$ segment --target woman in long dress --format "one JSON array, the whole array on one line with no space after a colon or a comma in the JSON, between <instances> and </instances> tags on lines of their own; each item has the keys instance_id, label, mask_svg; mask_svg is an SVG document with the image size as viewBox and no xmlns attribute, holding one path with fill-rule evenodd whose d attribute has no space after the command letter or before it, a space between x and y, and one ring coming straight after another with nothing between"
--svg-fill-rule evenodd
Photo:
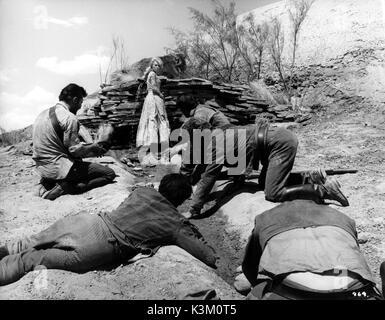
<instances>
[{"instance_id":1,"label":"woman in long dress","mask_svg":"<svg viewBox=\"0 0 385 320\"><path fill-rule=\"evenodd\" d=\"M144 101L138 128L136 142L137 147L141 147L141 150L150 149L154 159L151 160L156 160L156 155L153 153L157 154L159 145L163 145L168 146L168 144L170 133L170 128L164 104L164 97L160 90L160 80L158 76L162 67L162 61L158 58L152 58L150 65L147 69L144 76L147 86L147 95Z\"/></svg>"}]
</instances>

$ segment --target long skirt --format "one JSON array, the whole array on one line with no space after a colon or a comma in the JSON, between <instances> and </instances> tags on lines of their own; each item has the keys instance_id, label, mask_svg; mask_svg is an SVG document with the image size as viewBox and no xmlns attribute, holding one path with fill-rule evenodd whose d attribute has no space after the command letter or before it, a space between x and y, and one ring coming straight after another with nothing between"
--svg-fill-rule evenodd
<instances>
[{"instance_id":1,"label":"long skirt","mask_svg":"<svg viewBox=\"0 0 385 320\"><path fill-rule=\"evenodd\" d=\"M158 95L154 95L150 90L145 99L143 106L140 120L137 132L136 143L137 147L145 146L149 146L152 144L156 144L167 143L169 139L170 133L170 129L166 111L163 100Z\"/></svg>"}]
</instances>

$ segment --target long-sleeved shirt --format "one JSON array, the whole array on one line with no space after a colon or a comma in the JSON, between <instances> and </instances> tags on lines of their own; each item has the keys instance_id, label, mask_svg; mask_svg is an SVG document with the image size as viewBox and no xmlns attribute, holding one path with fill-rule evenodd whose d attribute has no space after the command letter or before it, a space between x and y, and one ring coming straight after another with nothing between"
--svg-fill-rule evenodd
<instances>
[{"instance_id":1,"label":"long-sleeved shirt","mask_svg":"<svg viewBox=\"0 0 385 320\"><path fill-rule=\"evenodd\" d=\"M155 189L144 187L137 187L117 209L109 213L98 214L105 222L112 233L118 240L122 247L127 258L133 257L138 253L144 250L154 250L160 246L173 245L177 245L188 252L195 257L211 267L215 268L216 259L214 250L207 244L197 228L181 215L173 205Z\"/></svg>"},{"instance_id":2,"label":"long-sleeved shirt","mask_svg":"<svg viewBox=\"0 0 385 320\"><path fill-rule=\"evenodd\" d=\"M219 128L229 126L231 125L227 117L220 111L216 108L219 108L219 105L214 101L209 100L204 103L206 104L201 104L199 105L191 111L190 116L196 118L200 119L209 123L214 128Z\"/></svg>"},{"instance_id":3,"label":"long-sleeved shirt","mask_svg":"<svg viewBox=\"0 0 385 320\"><path fill-rule=\"evenodd\" d=\"M374 282L370 270L358 246L356 229L354 220L333 208L315 203L309 200L295 200L289 202L285 202L274 208L264 212L255 218L255 226L249 239L245 252L244 260L242 266L245 275L252 285L256 285L258 280L298 272L311 272L321 274L328 271L344 269L354 273L369 281Z\"/></svg>"},{"instance_id":4,"label":"long-sleeved shirt","mask_svg":"<svg viewBox=\"0 0 385 320\"><path fill-rule=\"evenodd\" d=\"M247 168L252 167L257 168L259 159L257 159L258 152L255 137L258 125L248 125L246 126L236 126L225 129L216 129L212 131L206 148L201 150L199 145L194 142L190 145L190 152L193 157L197 155L202 155L202 159L188 159L189 163L183 161L180 170L181 173L189 177L192 184L198 183L197 188L193 196L190 212L198 214L204 205L205 201L222 170L223 166L229 167L229 174L234 175L239 175L245 172Z\"/></svg>"},{"instance_id":5,"label":"long-sleeved shirt","mask_svg":"<svg viewBox=\"0 0 385 320\"><path fill-rule=\"evenodd\" d=\"M33 125L33 160L35 161L37 170L43 178L55 180L65 179L75 160L79 161L84 157L100 155L103 153L103 150L95 144L85 144L80 141L79 134L79 123L75 115L69 111L69 106L62 101L56 104L55 112L60 128L63 132L63 142L57 135L53 127L49 114L49 109L42 111L38 116Z\"/></svg>"}]
</instances>

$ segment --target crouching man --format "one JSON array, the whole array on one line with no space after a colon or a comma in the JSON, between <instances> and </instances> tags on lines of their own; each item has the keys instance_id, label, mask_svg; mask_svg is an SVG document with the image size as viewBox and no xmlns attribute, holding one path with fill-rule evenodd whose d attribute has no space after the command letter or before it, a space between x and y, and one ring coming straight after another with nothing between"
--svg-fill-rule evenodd
<instances>
[{"instance_id":1,"label":"crouching man","mask_svg":"<svg viewBox=\"0 0 385 320\"><path fill-rule=\"evenodd\" d=\"M65 194L71 194L82 193L95 188L100 187L113 182L116 175L113 170L100 164L83 161L82 158L102 156L109 150L111 142L110 141L113 131L112 127L106 127L104 141L92 143L81 143L79 136L80 124L76 117L76 113L81 107L84 98L87 94L83 87L72 83L63 88L59 96L59 102L54 106L41 112L35 121L33 127L33 159L35 162L37 171L41 177L40 185L38 195L45 199L53 200Z\"/></svg>"},{"instance_id":2,"label":"crouching man","mask_svg":"<svg viewBox=\"0 0 385 320\"><path fill-rule=\"evenodd\" d=\"M0 285L5 285L16 281L40 264L49 269L59 269L77 272L84 272L130 259L140 253L148 254L155 251L161 246L176 245L182 248L209 266L215 268L216 259L214 250L206 243L198 230L177 212L176 207L183 203L191 194L192 190L191 186L185 177L179 174L170 174L163 177L160 183L158 192L154 188L139 187L133 191L117 209L109 213L92 214L82 213L61 219L40 233L13 243L8 243L0 249Z\"/></svg>"},{"instance_id":3,"label":"crouching man","mask_svg":"<svg viewBox=\"0 0 385 320\"><path fill-rule=\"evenodd\" d=\"M244 126L235 126L219 129L212 128L209 123L200 119L191 118L184 123L182 127L188 134L191 154L190 158L185 157L179 172L190 178L191 183L197 186L189 211L183 214L187 218L198 217L224 166L228 168L236 168L236 174L240 177L251 169L257 170L260 163L262 167L258 184L264 189L266 201L281 202L297 199L312 200L322 204L325 199L337 201L343 206L348 206L349 202L340 189L340 185L338 181L332 178L327 179L326 174L323 170L313 170L307 173L308 179L291 172L296 156L298 141L296 135L284 128L277 128L261 122ZM203 138L208 131L208 144L200 143L195 134L200 132ZM202 155L201 159L195 155Z\"/></svg>"},{"instance_id":4,"label":"crouching man","mask_svg":"<svg viewBox=\"0 0 385 320\"><path fill-rule=\"evenodd\" d=\"M191 95L185 95L183 96L179 96L177 100L177 104L182 112L185 118L189 118L192 117L210 123L212 128L226 128L232 126L228 118L222 112L218 110L220 108L219 104L214 100L216 99L207 100L202 104L199 103L198 99Z\"/></svg>"},{"instance_id":5,"label":"crouching man","mask_svg":"<svg viewBox=\"0 0 385 320\"><path fill-rule=\"evenodd\" d=\"M282 204L259 215L255 219L255 226L249 239L245 252L242 268L246 277L253 287L247 298L253 300L268 300L341 299L379 300L383 299L374 282L368 265L359 249L356 230L354 221L344 214L326 205L321 205L309 200L293 200Z\"/></svg>"}]
</instances>

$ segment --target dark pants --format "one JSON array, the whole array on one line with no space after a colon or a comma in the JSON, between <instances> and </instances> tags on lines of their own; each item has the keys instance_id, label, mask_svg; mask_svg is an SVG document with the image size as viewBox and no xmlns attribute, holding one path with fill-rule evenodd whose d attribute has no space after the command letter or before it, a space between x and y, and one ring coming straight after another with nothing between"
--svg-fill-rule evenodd
<instances>
[{"instance_id":1,"label":"dark pants","mask_svg":"<svg viewBox=\"0 0 385 320\"><path fill-rule=\"evenodd\" d=\"M275 202L282 201L286 186L300 184L304 183L301 174L291 174L297 150L298 141L295 135L288 129L271 127L268 131L267 138L266 159L261 159L262 168L259 180L259 184L264 188L266 200ZM199 171L199 165L197 172L194 172L193 182L198 181L197 177L201 178L197 183L197 187L192 200L192 204L190 210L191 214L199 214L204 204L207 197L221 173L222 165L211 165L204 167L204 176L201 176L203 171ZM258 161L254 160L260 158L260 154L252 154L255 152L260 152L261 150L255 151L252 144L255 143L255 139L250 139L250 144L247 145L246 153L247 151L246 159L248 169L258 169Z\"/></svg>"},{"instance_id":2,"label":"dark pants","mask_svg":"<svg viewBox=\"0 0 385 320\"><path fill-rule=\"evenodd\" d=\"M83 213L60 219L48 228L33 236L6 245L9 255L0 260L0 285L5 285L16 281L28 272L41 265L49 269L59 269L76 272L85 272L101 266L114 263L121 259L121 252L116 239L109 230L101 218L97 215Z\"/></svg>"},{"instance_id":3,"label":"dark pants","mask_svg":"<svg viewBox=\"0 0 385 320\"><path fill-rule=\"evenodd\" d=\"M285 187L291 185L300 184L301 177L298 175L291 175L291 171L293 167L297 151L298 141L295 135L289 130L282 128L269 128L267 135L267 159L262 159L262 168L259 180L260 185L264 188L266 200L273 201L281 201L285 191Z\"/></svg>"},{"instance_id":4,"label":"dark pants","mask_svg":"<svg viewBox=\"0 0 385 320\"><path fill-rule=\"evenodd\" d=\"M57 183L61 185L62 189L67 193L73 194L82 193L95 188L103 186L112 182L116 176L115 172L110 167L104 166L100 164L88 162L81 162L79 161L74 163L70 170L65 179L56 181L51 181L44 179L41 182L47 190L51 189L53 184Z\"/></svg>"}]
</instances>

